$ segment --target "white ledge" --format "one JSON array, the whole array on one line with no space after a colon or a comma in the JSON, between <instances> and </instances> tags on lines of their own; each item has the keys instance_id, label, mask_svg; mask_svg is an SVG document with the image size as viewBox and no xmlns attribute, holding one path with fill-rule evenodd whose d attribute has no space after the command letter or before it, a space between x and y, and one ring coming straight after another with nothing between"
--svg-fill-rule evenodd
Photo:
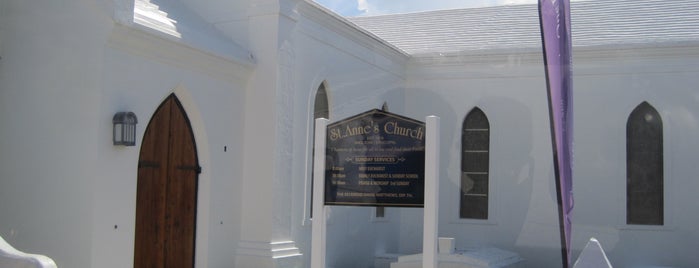
<instances>
[{"instance_id":1,"label":"white ledge","mask_svg":"<svg viewBox=\"0 0 699 268\"><path fill-rule=\"evenodd\" d=\"M35 254L30 254L22 252L16 249L10 245L0 236L0 267L7 268L56 268L57 266L54 261L50 258L46 256Z\"/></svg>"},{"instance_id":2,"label":"white ledge","mask_svg":"<svg viewBox=\"0 0 699 268\"><path fill-rule=\"evenodd\" d=\"M237 253L239 255L244 255L262 257L266 257L274 259L279 259L300 256L302 256L298 247L297 248L294 241L267 242L251 241L240 241L238 246Z\"/></svg>"}]
</instances>

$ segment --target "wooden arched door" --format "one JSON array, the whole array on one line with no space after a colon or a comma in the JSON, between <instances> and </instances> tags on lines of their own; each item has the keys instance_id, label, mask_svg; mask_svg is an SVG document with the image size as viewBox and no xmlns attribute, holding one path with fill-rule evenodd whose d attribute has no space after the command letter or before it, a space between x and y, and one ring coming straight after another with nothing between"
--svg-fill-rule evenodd
<instances>
[{"instance_id":1,"label":"wooden arched door","mask_svg":"<svg viewBox=\"0 0 699 268\"><path fill-rule=\"evenodd\" d=\"M175 267L194 267L195 229L198 176L200 169L198 162L195 142L189 121L179 101L173 93L162 103L151 119L146 129L141 147L138 169L136 220L134 262L134 268Z\"/></svg>"}]
</instances>

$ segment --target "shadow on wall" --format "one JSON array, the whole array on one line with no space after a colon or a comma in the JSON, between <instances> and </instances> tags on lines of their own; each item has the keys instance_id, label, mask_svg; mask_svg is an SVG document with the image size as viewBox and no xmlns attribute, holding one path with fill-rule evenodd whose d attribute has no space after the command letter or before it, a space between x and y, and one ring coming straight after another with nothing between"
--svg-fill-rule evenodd
<instances>
[{"instance_id":1,"label":"shadow on wall","mask_svg":"<svg viewBox=\"0 0 699 268\"><path fill-rule=\"evenodd\" d=\"M382 253L397 251L400 236L399 229L394 227L401 221L396 217L398 208L386 208L386 218L378 221L371 216L375 213L375 207L330 206L328 214L326 256L328 267L373 267L375 255ZM401 91L397 89L388 89L382 96L365 96L360 105L365 106L369 103L385 100L391 112L403 115L404 100ZM381 101L378 104L364 108L367 110L381 108Z\"/></svg>"},{"instance_id":2,"label":"shadow on wall","mask_svg":"<svg viewBox=\"0 0 699 268\"><path fill-rule=\"evenodd\" d=\"M489 170L489 207L488 220L463 219L456 224L441 224L442 230L439 234L456 238L457 248L466 249L484 247L496 247L517 252L519 251L519 238L525 230L526 221L532 219L530 214L534 192L536 165L533 149L534 140L533 117L533 111L522 101L507 97L499 96L490 96L475 101L476 105L485 113L490 123ZM449 185L444 189L460 189L461 137L455 135L450 140L451 144L446 144L453 152L448 155L455 158L446 160L452 163L449 172ZM453 192L455 198L449 201L457 203L449 205L450 210L443 213L452 213L449 219L458 219L460 192ZM458 125L451 126L449 132L460 134L464 118L458 118ZM463 113L468 113L475 105Z\"/></svg>"},{"instance_id":3,"label":"shadow on wall","mask_svg":"<svg viewBox=\"0 0 699 268\"><path fill-rule=\"evenodd\" d=\"M404 115L424 122L427 116L433 115L440 117L440 162L439 166L440 176L440 222L444 222L445 217L450 209L444 205L446 200L443 192L447 189L454 188L448 182L447 176L451 160L449 159L451 147L451 141L456 138L458 131L461 119L458 118L457 114L452 105L444 96L431 90L420 88L407 88L405 93L406 97ZM404 254L413 254L422 252L423 218L423 209L404 208L400 210L400 219L396 225L400 231L400 235L397 239L398 244L397 248L399 253ZM438 234L442 235L446 234L445 229L440 226Z\"/></svg>"},{"instance_id":4,"label":"shadow on wall","mask_svg":"<svg viewBox=\"0 0 699 268\"><path fill-rule=\"evenodd\" d=\"M550 142L542 137L548 137L549 129L534 129L534 112L530 104L507 96L493 96L469 98L467 93L458 95L463 96L465 105L458 105L438 93L427 90L412 89L406 105L408 116L419 118L429 115L438 115L441 119L441 157L440 172L441 176L440 191L440 236L456 237L457 248L467 248L491 246L514 251L533 251L542 256L559 253L557 248L547 246L548 237L558 236L558 231L548 234L546 229L557 224L555 215L550 215L546 207L555 207L555 204L545 204L557 200L548 196L550 182L545 169L537 171L536 160L551 162L549 158L535 157L534 145L548 147L535 151L544 152L550 149ZM460 221L456 225L454 220L459 218L461 143L461 128L465 115L476 106L483 110L490 123L490 136L489 183L490 193L489 220L485 221L478 220ZM421 251L422 211L402 210L400 246L400 253L412 253ZM464 107L464 111L455 112L454 106ZM542 193L547 196L534 198ZM548 123L543 117L540 121ZM541 236L547 237L542 241Z\"/></svg>"},{"instance_id":5,"label":"shadow on wall","mask_svg":"<svg viewBox=\"0 0 699 268\"><path fill-rule=\"evenodd\" d=\"M490 179L492 200L496 206L493 215L500 226L497 232L502 234L503 240L498 242L495 246L513 250L517 242L517 238L523 230L533 195L534 174L536 167L536 160L532 153L534 143L533 134L533 112L527 105L515 99L506 97L492 97L483 99L484 111L491 121L490 172Z\"/></svg>"}]
</instances>

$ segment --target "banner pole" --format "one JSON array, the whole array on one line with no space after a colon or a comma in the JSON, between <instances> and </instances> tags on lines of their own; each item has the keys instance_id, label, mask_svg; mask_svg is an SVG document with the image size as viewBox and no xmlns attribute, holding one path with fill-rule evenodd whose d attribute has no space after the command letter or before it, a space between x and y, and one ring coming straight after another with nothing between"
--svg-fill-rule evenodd
<instances>
[{"instance_id":1,"label":"banner pole","mask_svg":"<svg viewBox=\"0 0 699 268\"><path fill-rule=\"evenodd\" d=\"M559 229L561 240L562 267L567 268L571 266L571 249L573 194L572 190L573 184L572 160L573 134L573 102L572 61L572 45L570 19L570 0L539 0L539 17L546 81L554 168L558 208L559 212Z\"/></svg>"},{"instance_id":2,"label":"banner pole","mask_svg":"<svg viewBox=\"0 0 699 268\"><path fill-rule=\"evenodd\" d=\"M325 175L326 139L328 119L322 118L317 118L315 122L314 145L315 143L313 179L313 197L312 210L313 214L312 225L311 268L325 268L326 244L326 208L324 202Z\"/></svg>"},{"instance_id":3,"label":"banner pole","mask_svg":"<svg viewBox=\"0 0 699 268\"><path fill-rule=\"evenodd\" d=\"M440 118L436 116L426 116L425 167L424 218L423 219L423 268L438 268L437 251L438 222L439 178L439 148L440 144L439 133Z\"/></svg>"}]
</instances>

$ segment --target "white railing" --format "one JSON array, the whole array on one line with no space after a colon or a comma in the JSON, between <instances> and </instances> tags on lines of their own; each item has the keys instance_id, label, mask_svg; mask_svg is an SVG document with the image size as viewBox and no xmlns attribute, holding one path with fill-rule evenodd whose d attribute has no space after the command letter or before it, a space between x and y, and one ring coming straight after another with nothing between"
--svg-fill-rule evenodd
<instances>
[{"instance_id":1,"label":"white railing","mask_svg":"<svg viewBox=\"0 0 699 268\"><path fill-rule=\"evenodd\" d=\"M30 254L22 252L14 248L1 237L0 238L0 267L5 268L58 268L54 261L50 258L46 256L35 254Z\"/></svg>"}]
</instances>

